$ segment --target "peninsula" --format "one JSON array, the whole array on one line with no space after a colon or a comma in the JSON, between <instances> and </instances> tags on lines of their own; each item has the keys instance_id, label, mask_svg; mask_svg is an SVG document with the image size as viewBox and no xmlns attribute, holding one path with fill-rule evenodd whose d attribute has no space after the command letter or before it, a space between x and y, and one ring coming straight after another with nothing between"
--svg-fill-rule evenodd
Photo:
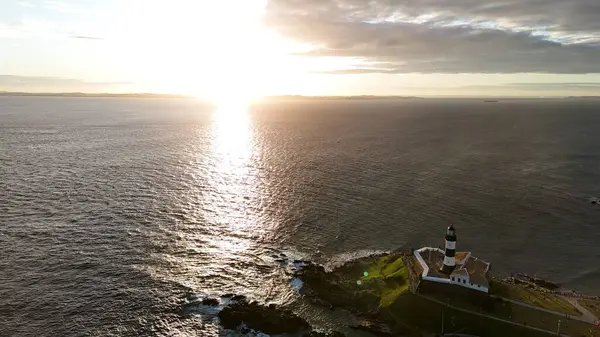
<instances>
[{"instance_id":1,"label":"peninsula","mask_svg":"<svg viewBox=\"0 0 600 337\"><path fill-rule=\"evenodd\" d=\"M517 336L546 337L555 336L600 337L600 298L563 290L558 284L521 274L501 278L491 275L491 263L480 259L470 252L457 252L457 230L451 226L446 229L445 250L429 247L372 255L348 262L332 270L326 270L324 266L306 261L293 261L292 284L299 284L303 300L322 310L341 310L349 312L363 323L339 328L341 331L316 331L303 319L285 308L273 304L267 305L247 301L244 296L217 299L211 298L186 301L184 313L207 305L224 307L217 315L223 328L241 331L259 331L270 334L287 334L310 337L330 337L353 336L355 331L383 337L402 336L475 336L496 337Z\"/></svg>"},{"instance_id":2,"label":"peninsula","mask_svg":"<svg viewBox=\"0 0 600 337\"><path fill-rule=\"evenodd\" d=\"M391 336L429 336L433 334L445 334L460 333L478 336L575 336L600 337L600 321L598 317L600 305L600 297L584 295L561 289L559 285L522 274L501 278L491 276L491 263L475 258L471 252L457 252L457 234L453 225L446 230L445 249L426 247L408 252L395 252L367 257L353 261L331 271L327 271L321 266L307 262L295 275L304 282L301 293L315 302L333 308L341 308L348 310L365 319L365 325L361 329L374 330L379 335L384 332Z\"/></svg>"}]
</instances>

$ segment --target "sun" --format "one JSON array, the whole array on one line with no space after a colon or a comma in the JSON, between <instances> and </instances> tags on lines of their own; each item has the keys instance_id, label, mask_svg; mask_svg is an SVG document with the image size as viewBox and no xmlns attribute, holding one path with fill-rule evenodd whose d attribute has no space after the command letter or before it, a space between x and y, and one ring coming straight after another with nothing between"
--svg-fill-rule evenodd
<instances>
[{"instance_id":1,"label":"sun","mask_svg":"<svg viewBox=\"0 0 600 337\"><path fill-rule=\"evenodd\" d=\"M262 96L271 94L289 83L291 77L284 75L291 70L289 52L290 42L265 27L262 19L265 13L266 0L169 0L171 1L142 2L128 9L120 9L124 18L136 17L136 25L127 27L120 35L124 45L114 47L117 52L128 50L127 71L153 91L185 94L204 97L218 104L228 104L247 103ZM135 48L130 44L135 40Z\"/></svg>"}]
</instances>

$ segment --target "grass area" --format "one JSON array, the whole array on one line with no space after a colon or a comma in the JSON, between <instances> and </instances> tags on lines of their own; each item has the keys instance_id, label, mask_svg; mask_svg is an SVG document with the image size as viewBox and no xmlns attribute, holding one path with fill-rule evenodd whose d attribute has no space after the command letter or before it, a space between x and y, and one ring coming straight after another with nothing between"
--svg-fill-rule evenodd
<instances>
[{"instance_id":1,"label":"grass area","mask_svg":"<svg viewBox=\"0 0 600 337\"><path fill-rule=\"evenodd\" d=\"M489 337L523 336L534 337L547 337L556 335L533 330L458 310L451 308L447 308L443 305L408 292L403 294L391 305L387 308L383 309L381 315L385 317L387 321L395 321L394 331L399 334L408 335L416 331L425 331L433 333L440 333L442 329L442 315L444 318L444 332L449 333L453 332L458 333L470 334Z\"/></svg>"},{"instance_id":2,"label":"grass area","mask_svg":"<svg viewBox=\"0 0 600 337\"><path fill-rule=\"evenodd\" d=\"M409 278L408 271L401 257L391 255L378 258L370 265L367 271L367 276L363 276L361 280L366 288L373 288L377 291L380 298L380 307L389 307L400 295L408 290L409 286Z\"/></svg>"},{"instance_id":3,"label":"grass area","mask_svg":"<svg viewBox=\"0 0 600 337\"><path fill-rule=\"evenodd\" d=\"M445 309L444 320L444 328L445 332L467 333L482 336L544 336L555 335L532 330L478 315L454 309L418 296L409 292L401 295L389 308L388 315L398 322L400 332L406 332L406 326L416 330L424 330L432 332L440 332L442 313ZM464 295L450 298L449 305L458 307L478 313L553 332L557 329L558 320L561 320L561 333L572 336L600 337L600 328L584 322L568 319L563 316L516 305L499 299L490 299L490 303L482 304L476 304L464 299ZM443 297L446 304L447 297L442 296L436 297L429 294L426 296L435 297L438 301Z\"/></svg>"},{"instance_id":4,"label":"grass area","mask_svg":"<svg viewBox=\"0 0 600 337\"><path fill-rule=\"evenodd\" d=\"M452 292L441 291L437 294L427 295L445 303L450 296L449 305L471 311L467 312L455 309L420 296L408 291L410 283L408 265L405 265L400 254L387 254L366 258L337 268L329 274L315 267L305 280L305 286L311 285L311 289L317 293L319 297L327 303L388 322L392 325L396 334L409 336L420 335L420 331L440 333L442 325L442 314L444 318L444 331L493 337L522 336L542 337L556 334L537 331L496 320L486 316L490 316L555 332L557 327L558 320L561 320L561 333L581 337L600 337L600 328L584 322L568 319L563 315L546 312L514 304L498 298L490 298L478 292L473 296L458 291ZM498 292L505 292L509 298L517 294L526 295L519 289L513 289L507 285L494 286Z\"/></svg>"},{"instance_id":5,"label":"grass area","mask_svg":"<svg viewBox=\"0 0 600 337\"><path fill-rule=\"evenodd\" d=\"M587 299L579 299L579 304L587 309L591 312L598 318L600 319L600 301L598 301Z\"/></svg>"},{"instance_id":6,"label":"grass area","mask_svg":"<svg viewBox=\"0 0 600 337\"><path fill-rule=\"evenodd\" d=\"M581 315L581 313L572 305L566 300L551 293L529 288L519 285L496 281L491 283L490 293L495 295L529 304L550 310L571 315Z\"/></svg>"},{"instance_id":7,"label":"grass area","mask_svg":"<svg viewBox=\"0 0 600 337\"><path fill-rule=\"evenodd\" d=\"M505 301L499 298L495 298L476 296L469 296L461 292L438 292L429 292L423 295L444 303L467 310L509 321L550 331L556 331L559 319L561 322L561 333L573 336L595 336L600 337L600 328L581 321L569 319L562 314L555 314L520 305Z\"/></svg>"}]
</instances>

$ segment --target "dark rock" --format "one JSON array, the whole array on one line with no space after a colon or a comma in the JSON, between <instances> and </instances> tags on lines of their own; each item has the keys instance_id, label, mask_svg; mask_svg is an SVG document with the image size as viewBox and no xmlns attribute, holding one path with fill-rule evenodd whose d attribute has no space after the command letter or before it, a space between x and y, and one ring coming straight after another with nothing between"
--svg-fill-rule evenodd
<instances>
[{"instance_id":1,"label":"dark rock","mask_svg":"<svg viewBox=\"0 0 600 337\"><path fill-rule=\"evenodd\" d=\"M202 305L213 306L218 306L220 303L221 302L217 299L213 298L206 298L201 301Z\"/></svg>"},{"instance_id":2,"label":"dark rock","mask_svg":"<svg viewBox=\"0 0 600 337\"><path fill-rule=\"evenodd\" d=\"M550 290L555 290L560 288L560 285L557 284L552 282L537 278L534 279L534 284L540 287Z\"/></svg>"},{"instance_id":3,"label":"dark rock","mask_svg":"<svg viewBox=\"0 0 600 337\"><path fill-rule=\"evenodd\" d=\"M342 333L337 331L335 331L329 333L325 333L321 332L311 331L310 333L306 333L301 337L344 337L346 336Z\"/></svg>"},{"instance_id":4,"label":"dark rock","mask_svg":"<svg viewBox=\"0 0 600 337\"><path fill-rule=\"evenodd\" d=\"M337 331L334 331L327 335L330 337L344 337L346 336L342 333Z\"/></svg>"},{"instance_id":5,"label":"dark rock","mask_svg":"<svg viewBox=\"0 0 600 337\"><path fill-rule=\"evenodd\" d=\"M273 254L269 256L271 256L271 257L276 259L279 258L279 255L275 254Z\"/></svg>"},{"instance_id":6,"label":"dark rock","mask_svg":"<svg viewBox=\"0 0 600 337\"><path fill-rule=\"evenodd\" d=\"M286 254L282 253L278 254L282 257L286 257Z\"/></svg>"},{"instance_id":7,"label":"dark rock","mask_svg":"<svg viewBox=\"0 0 600 337\"><path fill-rule=\"evenodd\" d=\"M306 263L306 262L302 260L298 260L296 259L292 262L295 264L297 264Z\"/></svg>"},{"instance_id":8,"label":"dark rock","mask_svg":"<svg viewBox=\"0 0 600 337\"><path fill-rule=\"evenodd\" d=\"M275 262L281 263L285 263L286 260L282 259L275 259Z\"/></svg>"},{"instance_id":9,"label":"dark rock","mask_svg":"<svg viewBox=\"0 0 600 337\"><path fill-rule=\"evenodd\" d=\"M350 328L354 330L367 332L376 336L381 337L393 337L392 333L388 327L380 323L374 322L368 322L355 326L349 326Z\"/></svg>"},{"instance_id":10,"label":"dark rock","mask_svg":"<svg viewBox=\"0 0 600 337\"><path fill-rule=\"evenodd\" d=\"M518 273L516 276L522 280L517 280L519 279L515 278L515 283L525 283L529 282L529 285L525 285L533 288L535 284L535 286L543 288L550 290L555 290L560 288L560 285L555 283L538 278L529 276L529 275L522 273Z\"/></svg>"},{"instance_id":11,"label":"dark rock","mask_svg":"<svg viewBox=\"0 0 600 337\"><path fill-rule=\"evenodd\" d=\"M234 294L232 293L228 293L221 296L224 298L231 298L237 295Z\"/></svg>"},{"instance_id":12,"label":"dark rock","mask_svg":"<svg viewBox=\"0 0 600 337\"><path fill-rule=\"evenodd\" d=\"M256 302L246 303L248 302L240 302L230 305L219 312L218 316L223 327L227 329L235 329L243 323L249 328L263 332L267 334L276 334L293 333L310 330L310 326L305 320L297 316L288 310L275 306L266 306L260 305Z\"/></svg>"},{"instance_id":13,"label":"dark rock","mask_svg":"<svg viewBox=\"0 0 600 337\"><path fill-rule=\"evenodd\" d=\"M189 292L186 296L186 300L190 301L194 301L197 300L198 297L197 294L193 293L194 292Z\"/></svg>"},{"instance_id":14,"label":"dark rock","mask_svg":"<svg viewBox=\"0 0 600 337\"><path fill-rule=\"evenodd\" d=\"M236 295L232 297L231 300L241 302L245 302L247 300L246 296L242 295Z\"/></svg>"},{"instance_id":15,"label":"dark rock","mask_svg":"<svg viewBox=\"0 0 600 337\"><path fill-rule=\"evenodd\" d=\"M296 276L304 282L304 286L300 292L317 304L324 305L327 309L331 306L340 307L351 311L355 313L363 313L374 314L380 309L380 298L373 292L366 289L362 290L356 288L356 285L350 276L353 266L343 266L331 272L325 271L324 267L311 263L307 263L302 269L296 272Z\"/></svg>"},{"instance_id":16,"label":"dark rock","mask_svg":"<svg viewBox=\"0 0 600 337\"><path fill-rule=\"evenodd\" d=\"M311 302L316 305L319 305L325 307L332 307L332 305L326 302L318 297L313 297L315 298L311 298Z\"/></svg>"},{"instance_id":17,"label":"dark rock","mask_svg":"<svg viewBox=\"0 0 600 337\"><path fill-rule=\"evenodd\" d=\"M311 263L307 263L302 269L297 272L297 275L302 278L306 282L311 282L311 284L319 285L323 285L329 282L327 279L328 275L323 266L318 265Z\"/></svg>"}]
</instances>

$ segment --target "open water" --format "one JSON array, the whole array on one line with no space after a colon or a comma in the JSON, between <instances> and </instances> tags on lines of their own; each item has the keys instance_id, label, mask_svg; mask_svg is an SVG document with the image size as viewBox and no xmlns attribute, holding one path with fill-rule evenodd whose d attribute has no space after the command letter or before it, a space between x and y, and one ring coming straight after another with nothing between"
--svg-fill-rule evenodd
<instances>
[{"instance_id":1,"label":"open water","mask_svg":"<svg viewBox=\"0 0 600 337\"><path fill-rule=\"evenodd\" d=\"M279 254L333 264L371 252L443 244L444 228L453 222L457 228L458 247L492 263L494 273L526 272L561 283L570 288L593 293L600 293L600 206L589 201L600 196L600 100L508 100L489 104L478 100L324 101L263 103L247 108L230 106L214 109L191 99L141 99L0 97L0 336L189 336L222 334L214 322L202 320L202 313L190 316L181 313L186 297L235 293L264 302L287 304L314 323L329 320L300 302L285 270L276 260Z\"/></svg>"}]
</instances>

